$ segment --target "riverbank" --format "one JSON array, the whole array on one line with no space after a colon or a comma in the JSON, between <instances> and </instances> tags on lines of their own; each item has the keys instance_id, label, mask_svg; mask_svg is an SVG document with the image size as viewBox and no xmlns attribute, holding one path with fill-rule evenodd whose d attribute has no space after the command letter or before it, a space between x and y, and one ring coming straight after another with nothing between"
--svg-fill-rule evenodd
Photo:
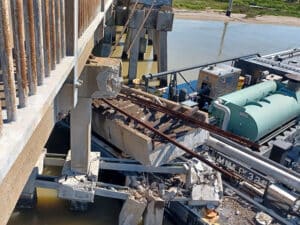
<instances>
[{"instance_id":1,"label":"riverbank","mask_svg":"<svg viewBox=\"0 0 300 225\"><path fill-rule=\"evenodd\" d=\"M246 14L241 14L233 13L230 18L226 16L224 11L210 10L199 11L195 10L174 9L175 13L175 18L183 19L204 20L218 21L231 22L241 22L248 23L267 24L284 25L293 26L300 26L300 18L294 17L265 15L261 16L249 17L248 18Z\"/></svg>"}]
</instances>

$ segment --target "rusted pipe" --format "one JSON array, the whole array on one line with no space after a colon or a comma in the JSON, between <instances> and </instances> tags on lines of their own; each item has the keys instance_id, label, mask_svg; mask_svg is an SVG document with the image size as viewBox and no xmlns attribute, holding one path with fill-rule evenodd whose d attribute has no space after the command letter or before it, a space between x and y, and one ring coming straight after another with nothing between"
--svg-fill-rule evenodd
<instances>
[{"instance_id":1,"label":"rusted pipe","mask_svg":"<svg viewBox=\"0 0 300 225\"><path fill-rule=\"evenodd\" d=\"M25 107L27 103L28 89L27 85L26 64L25 46L24 27L23 5L23 1L21 0L13 0L11 1L12 5L12 13L13 29L14 49L13 54L14 52L14 57L16 64L16 73L18 90L19 106L21 108Z\"/></svg>"},{"instance_id":2,"label":"rusted pipe","mask_svg":"<svg viewBox=\"0 0 300 225\"><path fill-rule=\"evenodd\" d=\"M4 84L5 96L7 115L7 119L10 123L10 121L15 121L17 116L16 115L17 110L16 105L16 91L14 75L14 70L12 50L13 46L13 34L11 28L10 12L9 1L7 0L2 0L0 3L0 45L1 59L1 63L3 74L3 80Z\"/></svg>"},{"instance_id":3,"label":"rusted pipe","mask_svg":"<svg viewBox=\"0 0 300 225\"><path fill-rule=\"evenodd\" d=\"M25 13L25 18L28 17L27 24L26 28L29 28L29 31L26 37L26 43L30 45L30 47L27 51L30 57L31 69L31 74L28 74L28 76L30 84L30 94L34 95L35 93L36 95L37 87L37 71L36 62L37 58L36 57L35 38L34 18L33 1L34 0L25 0L25 4L27 8L26 12Z\"/></svg>"}]
</instances>

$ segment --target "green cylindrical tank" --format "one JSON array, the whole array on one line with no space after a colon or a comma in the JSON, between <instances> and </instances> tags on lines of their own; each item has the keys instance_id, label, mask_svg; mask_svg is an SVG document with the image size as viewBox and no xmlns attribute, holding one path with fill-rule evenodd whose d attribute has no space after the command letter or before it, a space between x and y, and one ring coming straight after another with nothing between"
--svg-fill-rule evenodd
<instances>
[{"instance_id":1,"label":"green cylindrical tank","mask_svg":"<svg viewBox=\"0 0 300 225\"><path fill-rule=\"evenodd\" d=\"M277 90L277 83L274 81L266 81L268 82L263 82L253 86L228 94L221 97L220 98L226 102L230 102L239 106L243 106L247 104L248 102L252 102L260 100L260 99L269 95Z\"/></svg>"},{"instance_id":2,"label":"green cylindrical tank","mask_svg":"<svg viewBox=\"0 0 300 225\"><path fill-rule=\"evenodd\" d=\"M283 84L277 84L273 81L267 81L269 82L264 82L222 97L223 105L230 109L230 119L227 130L238 135L245 137L253 141L256 141L275 130L281 126L299 115L300 115L300 104L298 100L297 94L285 88ZM215 117L219 117L224 114L218 112L218 109L214 109L213 113Z\"/></svg>"}]
</instances>

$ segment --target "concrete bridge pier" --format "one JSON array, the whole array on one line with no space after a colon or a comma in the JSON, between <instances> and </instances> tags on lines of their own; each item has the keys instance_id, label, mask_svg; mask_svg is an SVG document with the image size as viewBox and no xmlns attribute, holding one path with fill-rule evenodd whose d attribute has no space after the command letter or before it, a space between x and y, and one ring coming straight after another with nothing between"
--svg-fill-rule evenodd
<instances>
[{"instance_id":1,"label":"concrete bridge pier","mask_svg":"<svg viewBox=\"0 0 300 225\"><path fill-rule=\"evenodd\" d=\"M98 180L98 176L100 163L100 152L91 152L91 131L92 109L92 99L99 98L112 98L117 96L121 87L121 80L120 76L121 72L121 60L105 58L91 58L81 74L80 81L77 85L78 89L78 97L77 104L71 112L71 150L68 155L62 171L62 176L59 180L58 197L71 201L71 209L75 211L83 211L87 210L89 203L93 202L94 200L96 184Z\"/></svg>"},{"instance_id":2,"label":"concrete bridge pier","mask_svg":"<svg viewBox=\"0 0 300 225\"><path fill-rule=\"evenodd\" d=\"M129 65L128 74L128 83L131 84L132 82L136 77L137 72L138 60L140 44L140 34L138 33L139 29L142 25L143 21L145 17L145 11L143 10L136 10L134 15L134 19L129 23L129 29L131 29L132 40L130 46L128 50L130 51Z\"/></svg>"},{"instance_id":3,"label":"concrete bridge pier","mask_svg":"<svg viewBox=\"0 0 300 225\"><path fill-rule=\"evenodd\" d=\"M37 194L35 182L38 175L43 173L44 161L45 156L46 152L46 148L45 150L44 148L40 156L36 165L33 169L25 185L17 203L16 207L19 208L32 208L36 206L37 200Z\"/></svg>"}]
</instances>

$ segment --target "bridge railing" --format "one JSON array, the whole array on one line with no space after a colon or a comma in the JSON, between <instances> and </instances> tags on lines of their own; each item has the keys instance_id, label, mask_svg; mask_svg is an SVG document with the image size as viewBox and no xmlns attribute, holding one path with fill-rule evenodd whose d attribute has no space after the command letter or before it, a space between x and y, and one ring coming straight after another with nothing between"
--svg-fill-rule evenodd
<instances>
[{"instance_id":1,"label":"bridge railing","mask_svg":"<svg viewBox=\"0 0 300 225\"><path fill-rule=\"evenodd\" d=\"M78 3L79 16L78 25L78 37L82 37L81 36L88 27L95 17L101 11L103 11L104 3L106 1L102 0L79 0Z\"/></svg>"},{"instance_id":2,"label":"bridge railing","mask_svg":"<svg viewBox=\"0 0 300 225\"><path fill-rule=\"evenodd\" d=\"M1 69L0 80L0 132L3 125L3 121L8 122L17 120L17 109L27 107L29 96L36 95L38 90L37 87L43 85L45 78L49 77L51 73L66 55L66 34L65 11L65 0L0 0L0 65Z\"/></svg>"}]
</instances>

